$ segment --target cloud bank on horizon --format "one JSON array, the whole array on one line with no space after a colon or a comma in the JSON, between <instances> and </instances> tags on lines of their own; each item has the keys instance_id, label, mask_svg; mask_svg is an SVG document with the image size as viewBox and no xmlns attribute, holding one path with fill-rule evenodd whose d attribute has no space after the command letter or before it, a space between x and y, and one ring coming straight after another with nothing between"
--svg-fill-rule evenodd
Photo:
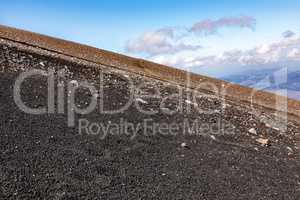
<instances>
[{"instance_id":1,"label":"cloud bank on horizon","mask_svg":"<svg viewBox=\"0 0 300 200\"><path fill-rule=\"evenodd\" d=\"M186 69L195 72L200 72L202 67L206 68L233 69L240 68L239 70L245 69L270 67L271 68L295 66L300 66L300 37L297 37L297 34L291 30L282 31L280 40L262 44L250 49L235 49L204 55L201 51L205 50L206 46L198 42L213 35L217 35L217 37L222 37L222 31L228 29L234 29L238 30L245 29L255 32L256 24L257 20L251 16L244 15L234 17L223 17L215 20L211 19L206 19L195 23L189 27L164 27L154 31L146 32L137 38L129 40L125 47L125 51L137 55L141 55L146 58L159 63Z\"/></svg>"}]
</instances>

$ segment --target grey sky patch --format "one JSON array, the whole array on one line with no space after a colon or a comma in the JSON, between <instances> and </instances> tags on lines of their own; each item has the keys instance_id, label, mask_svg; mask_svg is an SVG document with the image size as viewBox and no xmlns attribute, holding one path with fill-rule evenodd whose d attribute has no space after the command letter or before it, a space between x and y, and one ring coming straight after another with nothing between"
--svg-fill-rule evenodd
<instances>
[{"instance_id":1,"label":"grey sky patch","mask_svg":"<svg viewBox=\"0 0 300 200\"><path fill-rule=\"evenodd\" d=\"M295 34L293 31L289 30L288 30L282 33L282 35L283 38L289 38L294 36Z\"/></svg>"},{"instance_id":2,"label":"grey sky patch","mask_svg":"<svg viewBox=\"0 0 300 200\"><path fill-rule=\"evenodd\" d=\"M217 20L213 20L209 19L198 22L193 25L189 30L191 32L200 34L209 35L217 33L219 29L227 27L234 27L243 28L254 29L256 24L256 19L252 17L248 16L241 16L239 17L224 17Z\"/></svg>"}]
</instances>

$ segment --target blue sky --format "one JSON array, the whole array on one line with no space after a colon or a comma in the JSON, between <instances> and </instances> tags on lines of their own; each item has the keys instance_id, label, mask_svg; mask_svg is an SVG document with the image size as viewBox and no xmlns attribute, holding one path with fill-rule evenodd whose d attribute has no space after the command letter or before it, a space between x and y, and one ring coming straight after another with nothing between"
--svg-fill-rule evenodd
<instances>
[{"instance_id":1,"label":"blue sky","mask_svg":"<svg viewBox=\"0 0 300 200\"><path fill-rule=\"evenodd\" d=\"M134 56L141 57L166 64L189 69L193 71L213 76L223 76L229 71L238 71L235 69L257 67L255 59L267 66L290 62L298 62L299 46L297 42L300 34L300 0L246 0L242 1L208 0L204 1L198 0L167 0L163 1L159 0L145 1L138 0L118 1L114 0L106 1L72 1L46 0L42 1L24 0L1 1L0 24L11 26L83 43L97 47ZM279 50L287 56L280 55L280 59L276 57L268 63L261 58L277 56ZM207 34L207 28L202 26L208 23L215 28L213 33ZM282 33L288 31L293 33L291 37L283 38ZM255 24L244 26L245 19L252 20ZM190 31L198 22L198 32ZM293 55L293 60L287 60L288 55ZM165 32L166 28L173 33ZM158 48L166 48L163 52ZM277 49L282 45L284 48Z\"/></svg>"}]
</instances>

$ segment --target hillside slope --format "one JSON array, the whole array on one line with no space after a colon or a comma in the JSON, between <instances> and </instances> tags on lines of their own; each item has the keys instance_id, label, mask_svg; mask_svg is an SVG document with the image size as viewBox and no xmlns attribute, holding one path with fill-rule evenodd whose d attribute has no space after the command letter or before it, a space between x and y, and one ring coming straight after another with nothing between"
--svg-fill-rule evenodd
<instances>
[{"instance_id":1,"label":"hillside slope","mask_svg":"<svg viewBox=\"0 0 300 200\"><path fill-rule=\"evenodd\" d=\"M0 159L0 199L7 199L300 199L300 161L299 157L300 131L300 119L290 112L286 124L274 113L277 111L256 104L252 107L246 102L238 98L230 98L223 102L218 95L204 89L194 90L158 77L149 76L67 55L47 49L2 38L0 42L0 118L1 122ZM37 75L24 80L20 92L24 104L31 108L47 108L49 72L54 71L55 109L53 113L35 115L26 113L19 108L14 99L14 91L16 81L22 73L34 70L45 72L45 76ZM89 113L75 114L73 119L74 125L68 123L74 108L69 107L72 94L64 86L80 84L84 80L98 91L102 89L103 96L83 88L77 90L73 104L78 108L86 108L94 98L104 103L102 109L109 110L120 108L131 99L131 104L121 112L113 114L104 113L98 106ZM136 88L140 85L138 92L131 96L132 84ZM196 94L197 100L193 102L189 99L192 94ZM57 86L63 86L59 96ZM82 129L82 122L90 126ZM64 97L64 102L55 100ZM287 130L281 131L285 124ZM197 121L198 127L192 126ZM174 126L171 130L166 125ZM197 112L200 109L208 112ZM123 127L124 123L130 126ZM263 93L268 98L268 93Z\"/></svg>"}]
</instances>

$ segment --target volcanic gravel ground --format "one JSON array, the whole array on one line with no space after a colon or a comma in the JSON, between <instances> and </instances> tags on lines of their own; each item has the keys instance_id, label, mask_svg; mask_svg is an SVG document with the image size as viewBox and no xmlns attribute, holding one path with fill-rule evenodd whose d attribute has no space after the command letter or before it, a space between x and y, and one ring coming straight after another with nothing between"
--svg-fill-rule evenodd
<instances>
[{"instance_id":1,"label":"volcanic gravel ground","mask_svg":"<svg viewBox=\"0 0 300 200\"><path fill-rule=\"evenodd\" d=\"M182 88L182 99L178 98L179 88L171 84L83 61L79 61L74 58L64 59L43 50L38 54L21 50L20 45L2 40L0 48L0 109L1 113L0 166L0 199L7 199L252 199L300 199L299 121L288 120L288 131L282 135L277 126L281 122L276 120L273 113L262 108L251 109L240 102L230 102L222 103L217 97L200 91L196 103L192 103L188 98L192 91ZM30 69L55 70L55 85L66 85L71 82L87 80L99 90L99 74L103 75L103 108L107 110L121 108L131 97L131 87L126 78L131 77L135 86L140 85L140 91L133 97L134 101L125 111L115 114L102 114L99 108L88 114L76 114L74 127L68 127L67 100L69 93L65 90L64 114L50 114L34 115L26 114L17 107L13 98L13 89L15 81L19 74ZM207 129L196 129L190 130L182 125L171 134L156 133L151 129L137 129L127 128L127 135L116 131L106 135L101 131L97 135L86 132L79 133L79 119L86 119L93 123L112 124L120 124L125 121L137 126L147 120L152 124L181 124L197 120L200 124L217 125L221 124L226 127L221 135ZM21 88L22 99L28 107L41 108L47 105L47 77L34 76L25 80ZM98 93L92 94L86 89L82 88L76 91L75 105L83 109L89 104L92 98L101 99ZM140 112L135 104L147 111L158 111L152 115ZM168 113L178 107L181 101L183 106L181 110L172 114ZM213 111L213 113L199 113L195 107L208 111ZM156 94L156 87L159 92L157 96L147 97L141 95ZM57 71L65 73L65 77L58 77ZM258 139L268 139L266 144L260 143ZM159 107L164 98L165 104Z\"/></svg>"}]
</instances>

